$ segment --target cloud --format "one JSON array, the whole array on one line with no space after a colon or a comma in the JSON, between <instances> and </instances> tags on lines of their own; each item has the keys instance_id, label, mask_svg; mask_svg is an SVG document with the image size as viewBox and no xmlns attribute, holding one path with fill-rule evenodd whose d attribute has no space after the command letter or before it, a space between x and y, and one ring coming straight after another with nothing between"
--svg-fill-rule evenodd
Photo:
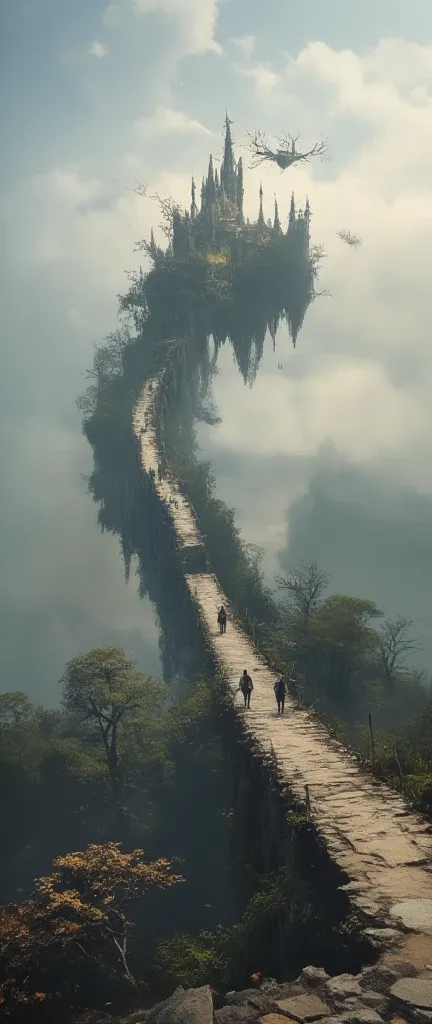
<instances>
[{"instance_id":1,"label":"cloud","mask_svg":"<svg viewBox=\"0 0 432 1024\"><path fill-rule=\"evenodd\" d=\"M240 37L234 37L229 40L230 43L238 49L244 58L249 59L251 58L255 50L255 45L256 41L254 35L247 35Z\"/></svg>"},{"instance_id":2,"label":"cloud","mask_svg":"<svg viewBox=\"0 0 432 1024\"><path fill-rule=\"evenodd\" d=\"M137 12L144 14L156 13L161 14L167 19L176 22L181 28L182 37L187 40L188 54L211 52L221 54L221 47L215 37L217 23L219 0L131 0Z\"/></svg>"},{"instance_id":3,"label":"cloud","mask_svg":"<svg viewBox=\"0 0 432 1024\"><path fill-rule=\"evenodd\" d=\"M272 457L282 454L313 458L318 454L324 441L329 441L352 463L369 463L377 459L406 455L421 443L422 438L432 433L432 415L425 393L421 409L418 403L418 391L414 394L396 387L389 379L384 367L375 361L346 356L323 360L323 364L294 379L288 375L261 374L247 397L247 407L242 418L238 419L237 383L230 373L225 373L223 387L218 388L218 408L223 421L214 432L213 445L233 451Z\"/></svg>"},{"instance_id":4,"label":"cloud","mask_svg":"<svg viewBox=\"0 0 432 1024\"><path fill-rule=\"evenodd\" d=\"M280 82L280 75L275 72L269 67L263 64L259 63L242 69L241 72L244 77L251 79L257 92L262 95L267 94L274 91Z\"/></svg>"},{"instance_id":5,"label":"cloud","mask_svg":"<svg viewBox=\"0 0 432 1024\"><path fill-rule=\"evenodd\" d=\"M197 120L193 119L182 111L165 107L161 105L157 107L153 115L149 118L140 119L134 124L139 133L145 136L152 136L168 134L170 133L201 134L211 138L213 133Z\"/></svg>"},{"instance_id":6,"label":"cloud","mask_svg":"<svg viewBox=\"0 0 432 1024\"><path fill-rule=\"evenodd\" d=\"M100 59L107 55L108 51L106 46L102 43L96 40L92 44L90 48L89 53L99 59Z\"/></svg>"},{"instance_id":7,"label":"cloud","mask_svg":"<svg viewBox=\"0 0 432 1024\"><path fill-rule=\"evenodd\" d=\"M40 473L37 456L58 443L67 448L63 427L79 432L73 402L84 383L82 374L91 361L92 345L116 325L116 295L127 287L124 269L138 266L143 257L133 246L160 218L155 205L129 191L135 180L150 179L152 191L188 203L191 170L204 171L211 147L219 157L222 144L214 145L209 133L222 117L209 91L225 74L236 134L239 125L263 127L271 136L299 128L306 144L328 135L333 156L331 165L314 164L282 174L269 164L245 175L247 215L257 216L259 180L263 180L265 217L272 215L275 192L286 224L292 187L300 204L308 193L312 208L312 238L328 250L318 287L328 287L333 298L317 300L308 314L294 354L286 330L279 331L276 357L269 346L254 390L245 389L226 345L216 392L224 422L204 437L206 452L224 468L228 504L243 504L248 539L278 547L285 528L284 507L307 492L324 444L329 440L359 472L386 472L386 479L432 493L430 392L432 388L432 315L429 299L432 256L432 111L428 65L431 49L391 40L362 55L315 41L292 58L267 63L257 46L235 46L235 79L232 59L192 61L183 79L190 84L178 98L176 71L181 57L214 51L217 6L214 2L142 3L140 11L125 0L104 10L110 61L85 61L85 72L97 80L92 116L71 133L69 117L53 157L29 161L27 181L11 184L0 200L1 231L8 257L2 284L3 333L6 341L6 371L2 379L1 414L20 426L13 450L17 476L9 481L26 513L21 522L12 511L10 523L17 539L8 578L17 578L17 607L27 571L34 596L45 559L50 560L46 583L50 588L61 546L82 544L83 554L75 580L75 610L87 585L86 565L90 564L89 600L81 598L84 612L101 602L98 624L111 629L122 600L122 584L116 583L117 601L105 613L102 598L110 589L118 547L110 547L109 570L104 568L106 538L101 538L95 563L88 561L87 548L97 543L84 524L84 505L92 522L96 514L77 479L67 497L70 519L77 517L76 533L67 528L50 551L50 530L59 509L51 494L73 470L75 453L62 453L63 476L55 463L49 474ZM344 226L364 238L362 249L351 251L335 235ZM88 633L72 635L73 615L66 610L60 631L68 629L67 652ZM47 521L46 532L33 531L33 504ZM153 47L148 64L137 59L149 37ZM55 600L58 604L68 585L56 578ZM258 495L256 480L265 462L269 467ZM23 474L29 483L25 496L17 487ZM38 442L24 456L27 434ZM67 580L70 566L69 553L60 573ZM63 656L55 645L55 672ZM52 440L44 423L50 409Z\"/></svg>"}]
</instances>

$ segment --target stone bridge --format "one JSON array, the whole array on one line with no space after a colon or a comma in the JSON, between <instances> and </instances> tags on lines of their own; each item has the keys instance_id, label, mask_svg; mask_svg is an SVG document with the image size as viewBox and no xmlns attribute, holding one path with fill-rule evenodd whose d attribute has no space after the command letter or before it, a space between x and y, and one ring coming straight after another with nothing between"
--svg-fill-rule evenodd
<instances>
[{"instance_id":1,"label":"stone bridge","mask_svg":"<svg viewBox=\"0 0 432 1024\"><path fill-rule=\"evenodd\" d=\"M205 548L192 507L169 472L163 480L158 479L159 456L156 423L157 402L163 374L145 384L134 411L133 429L140 446L142 466L147 473L154 473L154 485L171 518L184 577L208 643L231 692L234 706L244 720L244 728L252 741L259 744L264 754L272 754L276 759L280 776L295 799L304 805L306 793L310 800L310 817L332 860L348 878L346 889L352 906L365 913L371 926L365 930L386 960L409 960L422 972L432 972L432 828L421 816L410 811L402 798L366 772L343 746L330 737L323 725L308 711L300 708L288 697L285 717L277 717L273 689L274 677L248 638L229 616L226 635L219 635L216 620L218 607L222 604L229 610L229 601L208 566ZM238 689L239 678L244 668L252 675L254 686L250 711L245 711Z\"/></svg>"}]
</instances>

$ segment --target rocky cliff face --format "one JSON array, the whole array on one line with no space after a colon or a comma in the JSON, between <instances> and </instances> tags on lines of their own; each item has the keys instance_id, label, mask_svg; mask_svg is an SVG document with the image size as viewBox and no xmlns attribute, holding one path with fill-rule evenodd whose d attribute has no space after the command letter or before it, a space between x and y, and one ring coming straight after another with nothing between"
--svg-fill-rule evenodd
<instances>
[{"instance_id":1,"label":"rocky cliff face","mask_svg":"<svg viewBox=\"0 0 432 1024\"><path fill-rule=\"evenodd\" d=\"M391 965L380 962L361 971L358 975L342 974L331 978L321 967L305 967L296 982L279 984L275 981L263 981L259 987L238 992L230 992L223 996L215 996L209 986L189 990L177 989L170 998L149 1010L140 1010L120 1021L108 1015L94 1015L81 1018L80 1024L133 1024L285 1024L288 1020L292 1024L381 1024L430 1024L432 1020L432 965L417 966L395 958Z\"/></svg>"}]
</instances>

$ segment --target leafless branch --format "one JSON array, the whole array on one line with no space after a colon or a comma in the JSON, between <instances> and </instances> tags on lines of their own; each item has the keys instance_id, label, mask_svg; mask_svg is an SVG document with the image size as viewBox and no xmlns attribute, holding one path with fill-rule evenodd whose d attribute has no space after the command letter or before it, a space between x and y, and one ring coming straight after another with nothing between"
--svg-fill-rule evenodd
<instances>
[{"instance_id":1,"label":"leafless branch","mask_svg":"<svg viewBox=\"0 0 432 1024\"><path fill-rule=\"evenodd\" d=\"M393 621L386 621L381 628L379 651L379 659L386 678L389 683L393 682L398 674L405 665L407 654L413 651L419 650L421 646L417 640L409 635L413 622L405 617L399 616Z\"/></svg>"},{"instance_id":2,"label":"leafless branch","mask_svg":"<svg viewBox=\"0 0 432 1024\"><path fill-rule=\"evenodd\" d=\"M300 137L288 134L276 139L278 146L273 150L268 144L266 135L261 130L252 134L247 132L248 148L252 156L251 169L256 168L266 161L273 162L283 171L297 163L308 163L314 156L320 156L322 160L328 156L328 145L325 140L315 143L308 151L300 151L295 147Z\"/></svg>"}]
</instances>

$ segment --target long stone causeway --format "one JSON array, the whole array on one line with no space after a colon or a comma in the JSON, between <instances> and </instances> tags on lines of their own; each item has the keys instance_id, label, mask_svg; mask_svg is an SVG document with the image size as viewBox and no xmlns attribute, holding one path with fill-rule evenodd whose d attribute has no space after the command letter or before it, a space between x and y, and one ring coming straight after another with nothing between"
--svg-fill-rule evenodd
<instances>
[{"instance_id":1,"label":"long stone causeway","mask_svg":"<svg viewBox=\"0 0 432 1024\"><path fill-rule=\"evenodd\" d=\"M185 579L200 622L221 671L232 693L234 705L244 717L246 730L264 752L275 756L282 777L295 798L304 804L305 792L309 793L311 818L332 859L347 876L346 889L353 907L364 911L371 925L365 930L380 946L384 960L407 960L432 977L432 828L420 815L410 811L402 797L377 780L360 766L355 757L329 735L325 728L308 710L302 709L288 696L284 718L276 715L272 673L238 625L229 618L226 635L219 635L216 620L218 607L223 603L229 612L229 602L212 572L189 572L186 556L183 560ZM180 555L204 547L194 511L170 473L159 480L158 471L160 462L156 424L156 398L163 378L162 374L145 384L133 414L133 429L140 446L142 469L154 477L154 485L171 518ZM244 711L238 690L239 677L246 667L254 682L250 712Z\"/></svg>"}]
</instances>

